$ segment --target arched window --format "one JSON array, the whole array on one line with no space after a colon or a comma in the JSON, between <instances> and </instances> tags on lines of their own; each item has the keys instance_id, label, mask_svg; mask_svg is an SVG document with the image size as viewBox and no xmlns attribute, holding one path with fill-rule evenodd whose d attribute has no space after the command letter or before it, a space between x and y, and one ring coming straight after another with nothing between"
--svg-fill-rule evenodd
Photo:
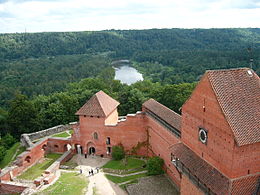
<instances>
[{"instance_id":1,"label":"arched window","mask_svg":"<svg viewBox=\"0 0 260 195\"><path fill-rule=\"evenodd\" d=\"M98 136L97 132L93 132L95 133L93 135L94 139L98 140Z\"/></svg>"},{"instance_id":2,"label":"arched window","mask_svg":"<svg viewBox=\"0 0 260 195\"><path fill-rule=\"evenodd\" d=\"M29 157L28 155L25 159L25 162L26 160L29 164L31 160L31 159L30 155Z\"/></svg>"},{"instance_id":3,"label":"arched window","mask_svg":"<svg viewBox=\"0 0 260 195\"><path fill-rule=\"evenodd\" d=\"M54 148L58 148L58 145L54 145Z\"/></svg>"},{"instance_id":4,"label":"arched window","mask_svg":"<svg viewBox=\"0 0 260 195\"><path fill-rule=\"evenodd\" d=\"M45 151L47 147L47 145L45 143L42 147L42 151L43 149Z\"/></svg>"}]
</instances>

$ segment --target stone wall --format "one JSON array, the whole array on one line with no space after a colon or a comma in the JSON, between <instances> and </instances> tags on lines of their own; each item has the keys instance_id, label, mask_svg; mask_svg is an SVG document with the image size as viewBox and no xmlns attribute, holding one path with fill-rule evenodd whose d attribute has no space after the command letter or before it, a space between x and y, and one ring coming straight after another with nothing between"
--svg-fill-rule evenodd
<instances>
[{"instance_id":1,"label":"stone wall","mask_svg":"<svg viewBox=\"0 0 260 195\"><path fill-rule=\"evenodd\" d=\"M59 133L64 131L69 130L71 129L71 125L59 125L54 127L53 127L40 131L28 134L22 134L21 137L20 142L21 140L22 145L27 147L31 147L33 144L32 142L36 140L40 139L44 137Z\"/></svg>"}]
</instances>

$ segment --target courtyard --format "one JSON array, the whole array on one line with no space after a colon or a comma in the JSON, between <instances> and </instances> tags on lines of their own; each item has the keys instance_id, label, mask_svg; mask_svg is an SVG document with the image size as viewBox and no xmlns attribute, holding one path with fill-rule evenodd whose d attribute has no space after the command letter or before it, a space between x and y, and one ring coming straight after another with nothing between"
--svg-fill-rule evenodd
<instances>
[{"instance_id":1,"label":"courtyard","mask_svg":"<svg viewBox=\"0 0 260 195\"><path fill-rule=\"evenodd\" d=\"M74 157L63 165L59 171L59 177L52 184L45 186L38 191L35 195L59 194L74 195L72 194L85 195L128 195L126 194L134 195L139 194L146 195L157 195L162 189L166 189L162 193L178 195L178 192L169 180L164 175L156 176L146 176L145 160L133 158L129 157L126 164L124 161L117 161L92 155L85 158L81 155L74 155ZM93 175L89 173L93 169ZM99 167L99 170L95 169Z\"/></svg>"}]
</instances>

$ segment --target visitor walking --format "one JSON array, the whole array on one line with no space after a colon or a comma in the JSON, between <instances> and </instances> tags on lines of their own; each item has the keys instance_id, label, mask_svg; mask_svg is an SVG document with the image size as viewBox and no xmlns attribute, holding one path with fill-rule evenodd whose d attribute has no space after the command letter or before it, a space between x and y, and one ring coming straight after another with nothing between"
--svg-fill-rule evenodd
<instances>
[{"instance_id":1,"label":"visitor walking","mask_svg":"<svg viewBox=\"0 0 260 195\"><path fill-rule=\"evenodd\" d=\"M94 172L92 168L91 171L91 173L94 177Z\"/></svg>"}]
</instances>

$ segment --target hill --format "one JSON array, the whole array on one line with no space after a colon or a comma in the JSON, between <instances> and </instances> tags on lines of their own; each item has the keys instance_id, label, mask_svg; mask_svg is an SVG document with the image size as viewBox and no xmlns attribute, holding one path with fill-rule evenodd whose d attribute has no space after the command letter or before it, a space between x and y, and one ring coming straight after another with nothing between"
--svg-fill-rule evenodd
<instances>
[{"instance_id":1,"label":"hill","mask_svg":"<svg viewBox=\"0 0 260 195\"><path fill-rule=\"evenodd\" d=\"M132 61L134 67L143 73L145 78L157 82L157 81L165 84L174 84L197 81L206 69L212 69L242 67L248 66L251 55L254 59L254 63L253 68L259 75L260 71L259 58L260 60L260 29L253 29L162 29L140 30L114 30L86 32L62 32L30 33L0 34L0 106L6 107L9 99L13 98L15 93L18 91L30 97L40 94L49 94L58 91L62 91L65 87L67 83L77 81L83 78L98 76L103 69L111 66L111 61L118 59L128 59ZM252 48L252 55L248 51L248 47Z\"/></svg>"}]
</instances>

